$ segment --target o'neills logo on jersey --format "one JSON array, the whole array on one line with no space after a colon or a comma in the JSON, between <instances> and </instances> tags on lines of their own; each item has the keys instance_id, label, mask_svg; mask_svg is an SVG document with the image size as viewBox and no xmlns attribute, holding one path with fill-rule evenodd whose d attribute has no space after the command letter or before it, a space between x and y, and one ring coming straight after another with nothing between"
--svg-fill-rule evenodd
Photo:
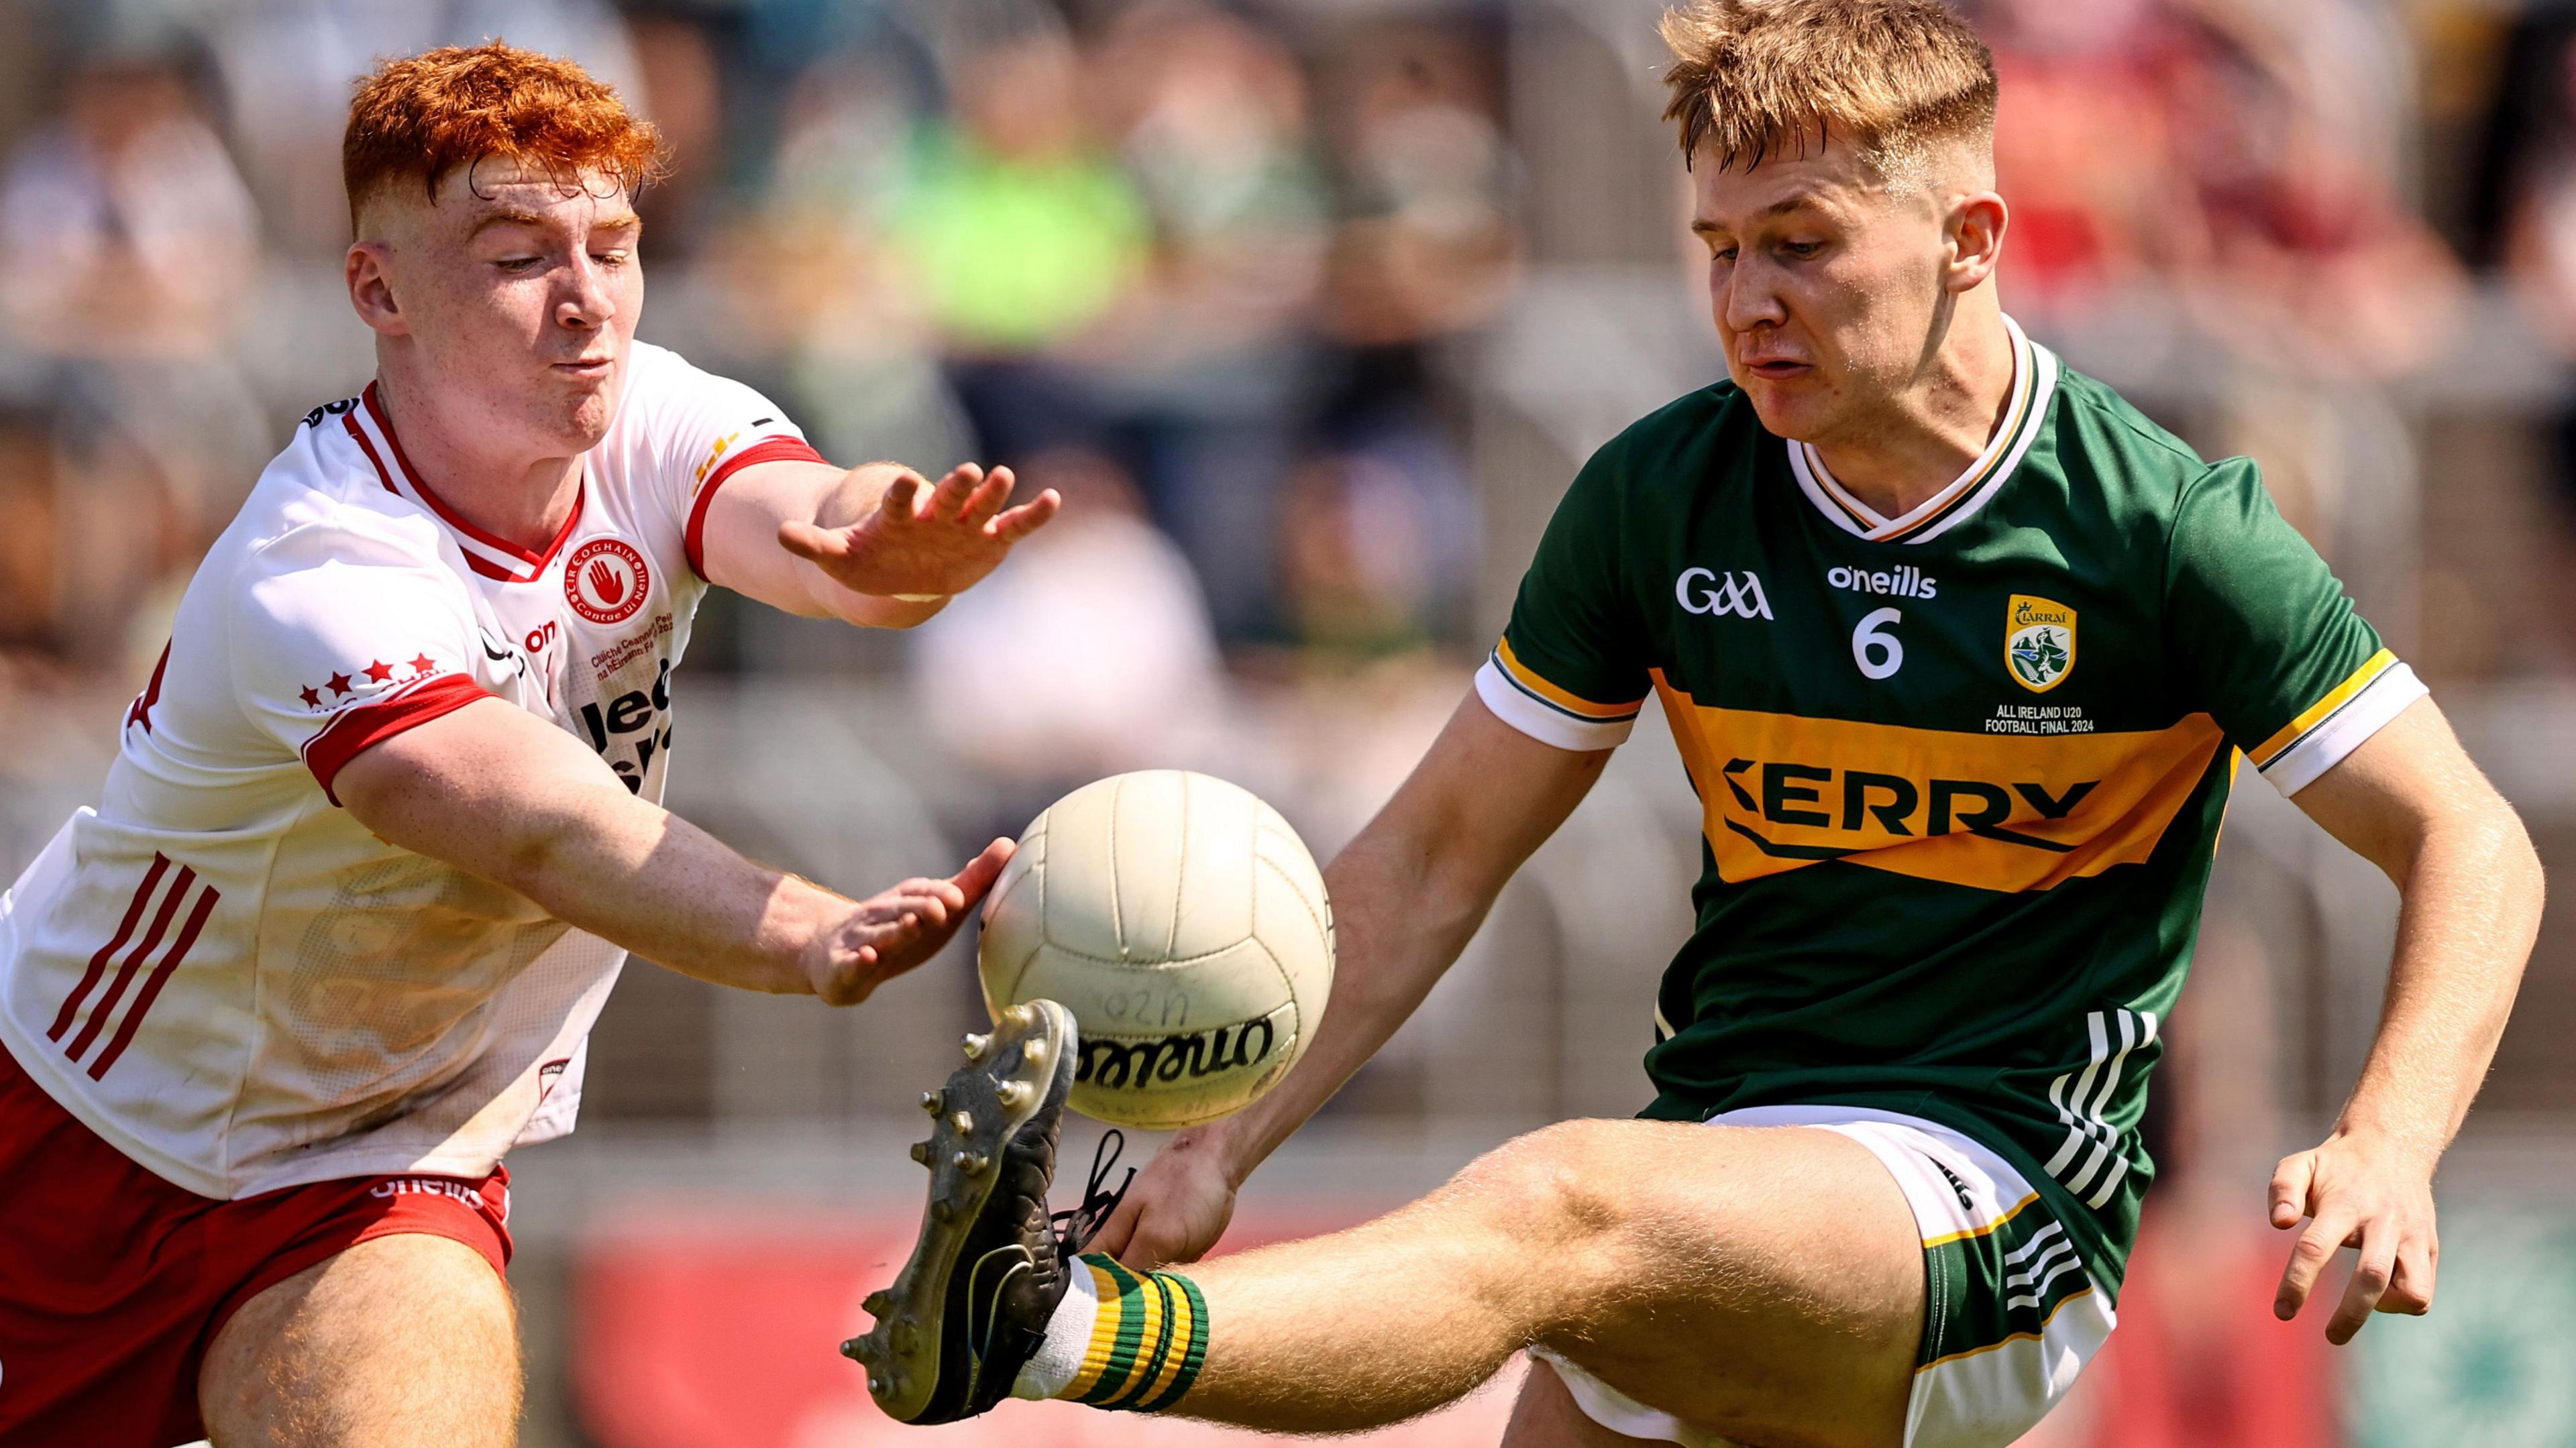
<instances>
[{"instance_id":1,"label":"o'neills logo on jersey","mask_svg":"<svg viewBox=\"0 0 2576 1448\"><path fill-rule=\"evenodd\" d=\"M1937 582L1918 568L1908 565L1891 569L1875 571L1838 566L1829 571L1826 582L1833 588L1875 595L1928 599L1937 597Z\"/></svg>"},{"instance_id":2,"label":"o'neills logo on jersey","mask_svg":"<svg viewBox=\"0 0 2576 1448\"><path fill-rule=\"evenodd\" d=\"M1758 576L1749 569L1740 575L1731 571L1722 574L1705 568L1695 567L1684 570L1676 580L1675 597L1685 612L1716 617L1734 615L1749 619L1769 620L1774 618Z\"/></svg>"},{"instance_id":3,"label":"o'neills logo on jersey","mask_svg":"<svg viewBox=\"0 0 2576 1448\"><path fill-rule=\"evenodd\" d=\"M2074 666L2076 654L2076 610L2041 597L2014 594L2008 601L2005 656L2007 669L2017 683L2034 692L2045 692L2063 682Z\"/></svg>"},{"instance_id":4,"label":"o'neills logo on jersey","mask_svg":"<svg viewBox=\"0 0 2576 1448\"><path fill-rule=\"evenodd\" d=\"M641 610L651 580L645 559L636 549L616 538L597 538L581 546L568 560L564 576L566 598L576 613L593 624L610 625L620 624Z\"/></svg>"}]
</instances>

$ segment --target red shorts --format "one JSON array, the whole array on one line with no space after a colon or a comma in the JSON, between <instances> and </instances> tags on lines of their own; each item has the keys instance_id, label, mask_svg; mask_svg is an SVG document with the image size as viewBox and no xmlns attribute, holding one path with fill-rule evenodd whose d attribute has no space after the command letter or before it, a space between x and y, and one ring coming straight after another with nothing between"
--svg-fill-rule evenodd
<instances>
[{"instance_id":1,"label":"red shorts","mask_svg":"<svg viewBox=\"0 0 2576 1448\"><path fill-rule=\"evenodd\" d=\"M501 1272L510 1256L506 1168L478 1181L432 1176L386 1176L327 1181L226 1202L178 1188L135 1162L70 1116L0 1048L0 1443L12 1448L163 1448L205 1436L198 1409L198 1372L216 1331L253 1295L362 1241L409 1232L447 1237L477 1249Z\"/></svg>"}]
</instances>

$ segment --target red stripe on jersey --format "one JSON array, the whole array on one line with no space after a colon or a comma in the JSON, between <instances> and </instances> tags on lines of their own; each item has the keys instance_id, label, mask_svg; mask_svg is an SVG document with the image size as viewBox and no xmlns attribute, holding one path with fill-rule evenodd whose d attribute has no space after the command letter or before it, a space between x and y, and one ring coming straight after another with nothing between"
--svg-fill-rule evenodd
<instances>
[{"instance_id":1,"label":"red stripe on jersey","mask_svg":"<svg viewBox=\"0 0 2576 1448\"><path fill-rule=\"evenodd\" d=\"M157 852L154 859L136 890L117 930L92 958L85 974L75 989L65 1000L48 1032L48 1039L60 1041L82 1005L103 976L108 961L129 939L163 873L171 863L165 855Z\"/></svg>"},{"instance_id":2,"label":"red stripe on jersey","mask_svg":"<svg viewBox=\"0 0 2576 1448\"><path fill-rule=\"evenodd\" d=\"M165 640L165 645L145 690L130 708L125 723L129 726L139 722L148 735L152 730L150 712L157 704L170 655L171 643Z\"/></svg>"},{"instance_id":3,"label":"red stripe on jersey","mask_svg":"<svg viewBox=\"0 0 2576 1448\"><path fill-rule=\"evenodd\" d=\"M483 546L517 559L527 567L529 577L543 570L568 540L582 515L586 482L578 484L573 508L555 538L541 551L532 551L483 530L452 511L422 479L418 470L411 464L380 401L377 384L371 381L362 394L363 405L390 445L405 480L434 515L451 528ZM491 576L527 581L525 577L515 578L507 572L493 572ZM477 562L471 552L467 550L469 561Z\"/></svg>"},{"instance_id":4,"label":"red stripe on jersey","mask_svg":"<svg viewBox=\"0 0 2576 1448\"><path fill-rule=\"evenodd\" d=\"M725 460L699 487L684 530L684 551L691 568L703 580L706 576L703 560L703 529L707 511L720 486L740 469L756 464L777 461L798 461L828 464L827 460L803 439L782 435L766 438Z\"/></svg>"},{"instance_id":5,"label":"red stripe on jersey","mask_svg":"<svg viewBox=\"0 0 2576 1448\"><path fill-rule=\"evenodd\" d=\"M69 1057L76 1061L86 1053L120 1002L134 975L139 962L161 943L181 900L197 879L192 868L182 865L179 874L165 894L141 943L126 955L106 994L66 1050Z\"/></svg>"},{"instance_id":6,"label":"red stripe on jersey","mask_svg":"<svg viewBox=\"0 0 2576 1448\"><path fill-rule=\"evenodd\" d=\"M107 1047L89 1068L88 1073L93 1080L101 1080L126 1049L144 1016L149 1012L169 977L193 947L220 893L209 884L201 891L180 935L150 976Z\"/></svg>"},{"instance_id":7,"label":"red stripe on jersey","mask_svg":"<svg viewBox=\"0 0 2576 1448\"><path fill-rule=\"evenodd\" d=\"M475 701L495 696L461 674L442 674L342 712L304 747L304 760L334 806L340 805L332 788L337 774L355 755L375 744Z\"/></svg>"},{"instance_id":8,"label":"red stripe on jersey","mask_svg":"<svg viewBox=\"0 0 2576 1448\"><path fill-rule=\"evenodd\" d=\"M399 497L403 495L366 432L352 413L343 416L344 426L377 470L380 479L387 491ZM471 550L459 549L470 568L481 575L505 582L524 581L520 576L486 560Z\"/></svg>"},{"instance_id":9,"label":"red stripe on jersey","mask_svg":"<svg viewBox=\"0 0 2576 1448\"><path fill-rule=\"evenodd\" d=\"M400 490L394 482L389 470L355 415L343 414L344 427L359 446L379 475L380 481L388 492L401 497Z\"/></svg>"}]
</instances>

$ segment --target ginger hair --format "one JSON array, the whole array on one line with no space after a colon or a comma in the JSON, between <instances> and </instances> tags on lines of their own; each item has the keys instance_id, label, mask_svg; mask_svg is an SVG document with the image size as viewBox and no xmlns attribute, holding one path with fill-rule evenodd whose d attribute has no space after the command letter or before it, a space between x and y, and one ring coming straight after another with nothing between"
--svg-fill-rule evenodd
<instances>
[{"instance_id":1,"label":"ginger hair","mask_svg":"<svg viewBox=\"0 0 2576 1448\"><path fill-rule=\"evenodd\" d=\"M1965 21L1937 0L1691 0L1663 15L1659 29L1674 58L1664 77L1672 95L1663 118L1677 123L1686 167L1705 150L1719 168L1758 166L1765 157L1841 138L1891 182L1902 183L1919 170L1929 149L1946 142L1991 143L1998 85L1990 52Z\"/></svg>"},{"instance_id":2,"label":"ginger hair","mask_svg":"<svg viewBox=\"0 0 2576 1448\"><path fill-rule=\"evenodd\" d=\"M569 188L590 172L606 175L631 192L660 174L665 158L657 130L631 113L614 90L571 62L495 41L472 47L446 47L387 61L358 83L342 146L343 177L354 229L363 203L387 187L413 182L433 201L440 183L452 171L491 157L543 167Z\"/></svg>"}]
</instances>

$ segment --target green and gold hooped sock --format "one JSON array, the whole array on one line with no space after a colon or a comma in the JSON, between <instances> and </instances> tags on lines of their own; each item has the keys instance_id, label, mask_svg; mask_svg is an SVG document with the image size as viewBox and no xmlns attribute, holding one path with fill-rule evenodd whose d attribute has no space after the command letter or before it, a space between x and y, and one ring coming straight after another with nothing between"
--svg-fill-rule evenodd
<instances>
[{"instance_id":1,"label":"green and gold hooped sock","mask_svg":"<svg viewBox=\"0 0 2576 1448\"><path fill-rule=\"evenodd\" d=\"M1203 1364L1210 1329L1205 1299L1190 1279L1168 1271L1133 1273L1104 1254L1089 1254L1079 1264L1091 1274L1098 1304L1079 1366L1068 1383L1052 1395L1102 1408L1154 1412L1175 1405L1193 1384Z\"/></svg>"}]
</instances>

